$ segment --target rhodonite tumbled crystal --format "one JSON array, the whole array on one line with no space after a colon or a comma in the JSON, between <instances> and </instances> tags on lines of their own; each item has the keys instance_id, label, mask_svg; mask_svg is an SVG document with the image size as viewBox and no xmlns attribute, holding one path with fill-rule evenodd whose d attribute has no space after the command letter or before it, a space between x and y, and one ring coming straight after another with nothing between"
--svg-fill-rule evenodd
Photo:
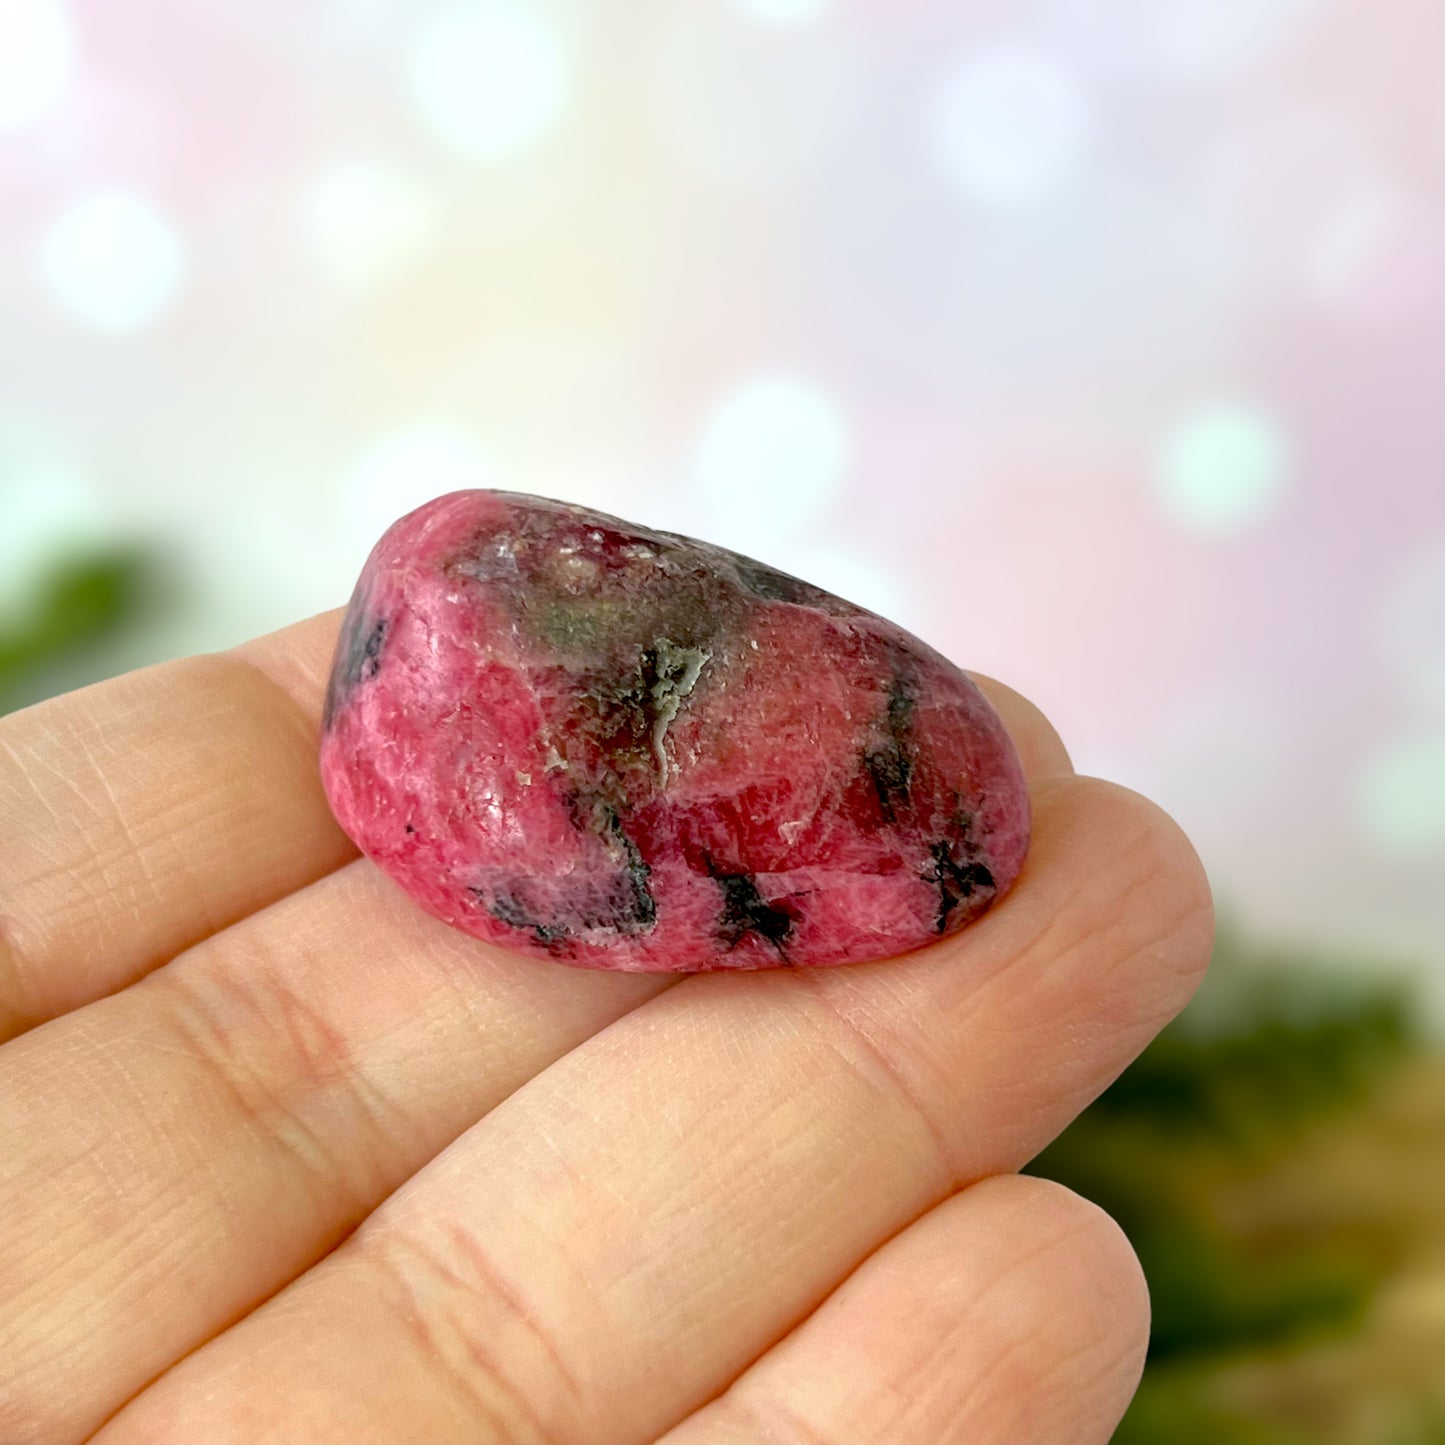
<instances>
[{"instance_id":1,"label":"rhodonite tumbled crystal","mask_svg":"<svg viewBox=\"0 0 1445 1445\"><path fill-rule=\"evenodd\" d=\"M392 525L370 555L345 617L326 701L320 770L336 817L358 846L424 908L467 933L546 959L608 970L684 971L830 965L893 956L955 931L984 911L1017 877L1028 844L1029 803L1019 761L997 714L961 670L897 626L822 590L730 551L549 500L487 490L440 497Z\"/></svg>"}]
</instances>

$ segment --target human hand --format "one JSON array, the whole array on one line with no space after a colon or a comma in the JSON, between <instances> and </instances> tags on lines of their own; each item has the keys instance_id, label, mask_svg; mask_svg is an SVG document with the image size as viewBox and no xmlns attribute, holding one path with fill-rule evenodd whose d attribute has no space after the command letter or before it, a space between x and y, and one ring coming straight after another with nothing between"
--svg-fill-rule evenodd
<instances>
[{"instance_id":1,"label":"human hand","mask_svg":"<svg viewBox=\"0 0 1445 1445\"><path fill-rule=\"evenodd\" d=\"M1107 1440L1139 1377L1147 1331L1146 1287L1123 1235L1100 1211L1056 1185L1014 1174L1126 1065L1193 991L1210 950L1209 892L1190 846L1157 807L1117 786L1074 776L1058 736L1030 703L980 678L1013 734L1033 783L1035 834L1023 875L1007 899L961 934L902 959L830 969L687 977L590 973L508 955L426 917L356 852L331 821L315 772L317 718L339 614L331 613L224 655L166 664L0 719L0 1325L0 1440L12 1445L442 1445L743 1445L1086 1445Z\"/></svg>"}]
</instances>

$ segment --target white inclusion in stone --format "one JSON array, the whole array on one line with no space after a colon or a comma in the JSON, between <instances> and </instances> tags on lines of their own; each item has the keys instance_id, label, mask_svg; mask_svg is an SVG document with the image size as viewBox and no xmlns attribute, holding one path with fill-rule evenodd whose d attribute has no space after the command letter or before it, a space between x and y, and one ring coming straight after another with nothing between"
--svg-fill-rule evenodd
<instances>
[{"instance_id":1,"label":"white inclusion in stone","mask_svg":"<svg viewBox=\"0 0 1445 1445\"><path fill-rule=\"evenodd\" d=\"M59 106L70 91L75 71L75 43L69 16L59 0L0 0L0 133L39 122Z\"/></svg>"},{"instance_id":2,"label":"white inclusion in stone","mask_svg":"<svg viewBox=\"0 0 1445 1445\"><path fill-rule=\"evenodd\" d=\"M175 303L188 280L190 268L186 245L176 228L145 197L124 189L105 189L76 200L54 220L41 239L40 267L57 302L76 320L98 330L116 333L135 333L156 324Z\"/></svg>"},{"instance_id":3,"label":"white inclusion in stone","mask_svg":"<svg viewBox=\"0 0 1445 1445\"><path fill-rule=\"evenodd\" d=\"M1404 567L1385 599L1382 619L1383 647L1402 686L1413 696L1445 715L1445 539L1439 539Z\"/></svg>"},{"instance_id":4,"label":"white inclusion in stone","mask_svg":"<svg viewBox=\"0 0 1445 1445\"><path fill-rule=\"evenodd\" d=\"M736 0L743 12L752 18L771 24L786 26L807 23L820 19L830 7L831 0Z\"/></svg>"},{"instance_id":5,"label":"white inclusion in stone","mask_svg":"<svg viewBox=\"0 0 1445 1445\"><path fill-rule=\"evenodd\" d=\"M665 746L668 727L679 711L682 702L692 691L712 654L704 649L680 646L665 638L660 638L655 645L657 679L650 689L655 715L650 737L658 767L661 786L666 787L669 776L669 765Z\"/></svg>"},{"instance_id":6,"label":"white inclusion in stone","mask_svg":"<svg viewBox=\"0 0 1445 1445\"><path fill-rule=\"evenodd\" d=\"M804 377L782 372L755 375L721 400L704 422L696 452L694 470L701 495L734 538L760 526L777 535L794 532L818 518L837 492L847 468L850 445L846 420L837 404L819 385Z\"/></svg>"},{"instance_id":7,"label":"white inclusion in stone","mask_svg":"<svg viewBox=\"0 0 1445 1445\"><path fill-rule=\"evenodd\" d=\"M1445 736L1425 736L1399 739L1385 746L1367 764L1360 779L1359 798L1361 817L1369 835L1385 851L1402 855L1426 851L1445 845Z\"/></svg>"},{"instance_id":8,"label":"white inclusion in stone","mask_svg":"<svg viewBox=\"0 0 1445 1445\"><path fill-rule=\"evenodd\" d=\"M1000 42L968 52L953 63L934 90L925 113L926 143L942 176L975 206L994 211L1022 210L1047 203L1070 188L1083 173L1095 130L1091 101L1076 76L1049 53L1024 44Z\"/></svg>"},{"instance_id":9,"label":"white inclusion in stone","mask_svg":"<svg viewBox=\"0 0 1445 1445\"><path fill-rule=\"evenodd\" d=\"M477 0L444 10L419 31L408 61L408 86L411 100L424 125L440 142L468 158L484 162L504 162L532 148L556 129L567 111L572 83L568 59L555 29L525 6L503 0Z\"/></svg>"},{"instance_id":10,"label":"white inclusion in stone","mask_svg":"<svg viewBox=\"0 0 1445 1445\"><path fill-rule=\"evenodd\" d=\"M318 178L305 197L303 221L308 249L327 278L342 290L365 291L380 287L414 270L435 244L439 228L437 206L427 188L401 169L379 162L359 159L337 162Z\"/></svg>"},{"instance_id":11,"label":"white inclusion in stone","mask_svg":"<svg viewBox=\"0 0 1445 1445\"><path fill-rule=\"evenodd\" d=\"M1155 471L1155 489L1161 507L1174 522L1187 531L1218 537L1239 533L1268 519L1285 492L1290 464L1290 447L1283 429L1263 411L1252 405L1220 402L1201 406L1181 419L1166 438Z\"/></svg>"},{"instance_id":12,"label":"white inclusion in stone","mask_svg":"<svg viewBox=\"0 0 1445 1445\"><path fill-rule=\"evenodd\" d=\"M394 521L432 499L454 491L498 486L495 466L471 433L442 424L425 424L397 430L374 441L343 481L342 501L349 533L359 549L368 550Z\"/></svg>"}]
</instances>

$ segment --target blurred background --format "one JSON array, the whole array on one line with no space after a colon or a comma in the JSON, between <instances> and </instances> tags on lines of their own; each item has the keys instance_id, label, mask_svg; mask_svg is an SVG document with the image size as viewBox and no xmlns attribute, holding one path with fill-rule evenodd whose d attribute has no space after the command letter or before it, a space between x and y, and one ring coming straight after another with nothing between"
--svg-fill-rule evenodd
<instances>
[{"instance_id":1,"label":"blurred background","mask_svg":"<svg viewBox=\"0 0 1445 1445\"><path fill-rule=\"evenodd\" d=\"M0 0L0 710L184 651L221 647L344 600L370 545L392 519L436 493L479 484L543 492L735 546L889 614L965 665L1006 677L1053 714L1081 767L1150 793L1180 818L1207 860L1225 920L1216 969L1195 1006L1038 1164L1115 1211L1145 1258L1157 1309L1150 1369L1120 1441L1405 1445L1445 1441L1445 314L1445 4L1440 0L435 0Z\"/></svg>"}]
</instances>

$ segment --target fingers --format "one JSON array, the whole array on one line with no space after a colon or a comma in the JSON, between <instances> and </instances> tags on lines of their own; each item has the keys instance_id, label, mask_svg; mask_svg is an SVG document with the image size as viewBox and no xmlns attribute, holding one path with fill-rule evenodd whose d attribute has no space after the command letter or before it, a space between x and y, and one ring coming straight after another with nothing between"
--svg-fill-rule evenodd
<instances>
[{"instance_id":1,"label":"fingers","mask_svg":"<svg viewBox=\"0 0 1445 1445\"><path fill-rule=\"evenodd\" d=\"M8 1283L0 1319L0 1439L77 1440L161 1370L272 1293L336 1243L365 1213L477 1118L558 1057L676 979L588 973L536 964L466 938L418 911L367 862L355 862L209 939L132 988L54 1021L0 1050L0 1194L19 1201L0 1213L0 1277ZM1030 704L1008 692L999 709L1026 756L1043 755L1051 729Z\"/></svg>"},{"instance_id":2,"label":"fingers","mask_svg":"<svg viewBox=\"0 0 1445 1445\"><path fill-rule=\"evenodd\" d=\"M1017 1168L1109 1081L1192 992L1209 949L1209 897L1192 850L1160 811L1128 792L1092 780L1064 778L1037 788L1035 840L1021 880L1003 903L962 935L905 959L850 968L691 978L617 1022L531 1081L383 1205L339 1250L239 1325L180 1364L99 1435L102 1445L308 1441L527 1439L622 1442L654 1436L715 1393L811 1309L873 1249L968 1180Z\"/></svg>"},{"instance_id":3,"label":"fingers","mask_svg":"<svg viewBox=\"0 0 1445 1445\"><path fill-rule=\"evenodd\" d=\"M134 673L0 719L0 1040L116 990L181 949L338 866L356 853L332 819L318 780L316 753L320 701L339 613L329 613L226 654L191 658Z\"/></svg>"},{"instance_id":4,"label":"fingers","mask_svg":"<svg viewBox=\"0 0 1445 1445\"><path fill-rule=\"evenodd\" d=\"M45 1025L0 1049L0 1337L0 1439L10 1445L79 1441L165 1367L252 1307L329 1249L380 1200L497 1102L559 1056L670 982L660 977L590 973L538 965L464 936L417 910L370 864L361 859L201 944L130 989Z\"/></svg>"},{"instance_id":5,"label":"fingers","mask_svg":"<svg viewBox=\"0 0 1445 1445\"><path fill-rule=\"evenodd\" d=\"M1073 773L1073 767L1065 745L1053 725L1038 707L1011 687L983 674L970 672L969 676L985 695L1007 724L1019 753L1026 775L1031 779Z\"/></svg>"},{"instance_id":6,"label":"fingers","mask_svg":"<svg viewBox=\"0 0 1445 1445\"><path fill-rule=\"evenodd\" d=\"M724 1394L665 1436L659 1445L1015 1445L1106 1445L1140 1379L1148 1335L1148 1293L1136 1257L1120 1230L1102 1211L1060 1186L1021 1175L988 1179L942 1203L864 1262L805 1322L741 1376Z\"/></svg>"}]
</instances>

